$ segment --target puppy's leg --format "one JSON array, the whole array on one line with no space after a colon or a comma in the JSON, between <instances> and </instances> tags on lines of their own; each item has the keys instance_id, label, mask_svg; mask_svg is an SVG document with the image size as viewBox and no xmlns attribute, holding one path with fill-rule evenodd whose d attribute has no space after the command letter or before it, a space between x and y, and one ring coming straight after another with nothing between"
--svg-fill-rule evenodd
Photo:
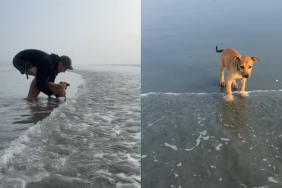
<instances>
[{"instance_id":1,"label":"puppy's leg","mask_svg":"<svg viewBox=\"0 0 282 188\"><path fill-rule=\"evenodd\" d=\"M227 99L228 101L232 101L233 97L232 94L231 85L233 81L233 80L230 76L230 74L227 78L226 91L227 89Z\"/></svg>"},{"instance_id":2,"label":"puppy's leg","mask_svg":"<svg viewBox=\"0 0 282 188\"><path fill-rule=\"evenodd\" d=\"M232 84L233 84L233 89L237 90L238 88L238 86L235 79Z\"/></svg>"},{"instance_id":3,"label":"puppy's leg","mask_svg":"<svg viewBox=\"0 0 282 188\"><path fill-rule=\"evenodd\" d=\"M241 81L241 95L242 97L246 97L245 88L246 82L246 78L242 78Z\"/></svg>"},{"instance_id":4,"label":"puppy's leg","mask_svg":"<svg viewBox=\"0 0 282 188\"><path fill-rule=\"evenodd\" d=\"M222 60L219 61L221 61L220 64L220 84L223 88L224 87L226 86L224 78L224 71L225 67Z\"/></svg>"}]
</instances>

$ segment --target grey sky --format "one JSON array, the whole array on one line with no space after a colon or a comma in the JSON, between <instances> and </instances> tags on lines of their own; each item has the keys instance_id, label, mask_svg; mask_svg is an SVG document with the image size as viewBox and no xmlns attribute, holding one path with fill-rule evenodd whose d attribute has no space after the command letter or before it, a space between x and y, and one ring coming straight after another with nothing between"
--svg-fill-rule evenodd
<instances>
[{"instance_id":1,"label":"grey sky","mask_svg":"<svg viewBox=\"0 0 282 188\"><path fill-rule=\"evenodd\" d=\"M0 4L0 62L11 62L15 54L24 49L37 49L42 50L48 53L54 53L60 55L66 55L70 56L75 66L90 64L141 64L141 0L52 0L48 1L44 0L18 0L6 1L2 0Z\"/></svg>"}]
</instances>

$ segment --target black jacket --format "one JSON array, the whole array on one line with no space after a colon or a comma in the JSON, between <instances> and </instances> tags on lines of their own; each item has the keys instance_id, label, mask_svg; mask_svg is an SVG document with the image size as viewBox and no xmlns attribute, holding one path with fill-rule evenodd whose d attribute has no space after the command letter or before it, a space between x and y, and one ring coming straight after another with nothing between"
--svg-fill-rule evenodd
<instances>
[{"instance_id":1,"label":"black jacket","mask_svg":"<svg viewBox=\"0 0 282 188\"><path fill-rule=\"evenodd\" d=\"M47 81L55 83L54 82L57 75L57 69L59 62L59 56L55 54L52 53L51 55L39 50L31 49L27 49L29 50L24 50L20 52L17 54L18 58L23 60L26 61L30 61L37 69L36 82L36 86L40 91L49 96L54 94L53 93L49 88L47 84Z\"/></svg>"}]
</instances>

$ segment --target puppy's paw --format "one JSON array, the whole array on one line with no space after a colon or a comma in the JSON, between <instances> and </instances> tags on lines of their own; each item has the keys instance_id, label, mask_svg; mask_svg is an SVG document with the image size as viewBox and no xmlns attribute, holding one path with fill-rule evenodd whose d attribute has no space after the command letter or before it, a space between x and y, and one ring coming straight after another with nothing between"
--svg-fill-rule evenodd
<instances>
[{"instance_id":1,"label":"puppy's paw","mask_svg":"<svg viewBox=\"0 0 282 188\"><path fill-rule=\"evenodd\" d=\"M246 93L241 91L241 97L247 97L247 94Z\"/></svg>"},{"instance_id":2,"label":"puppy's paw","mask_svg":"<svg viewBox=\"0 0 282 188\"><path fill-rule=\"evenodd\" d=\"M233 83L233 89L236 90L238 89L238 85L234 85Z\"/></svg>"},{"instance_id":3,"label":"puppy's paw","mask_svg":"<svg viewBox=\"0 0 282 188\"><path fill-rule=\"evenodd\" d=\"M221 81L223 82L220 82L220 86L223 87L225 87L226 86L225 81Z\"/></svg>"},{"instance_id":4,"label":"puppy's paw","mask_svg":"<svg viewBox=\"0 0 282 188\"><path fill-rule=\"evenodd\" d=\"M232 95L228 95L227 94L226 99L228 102L232 102L233 100L233 96Z\"/></svg>"}]
</instances>

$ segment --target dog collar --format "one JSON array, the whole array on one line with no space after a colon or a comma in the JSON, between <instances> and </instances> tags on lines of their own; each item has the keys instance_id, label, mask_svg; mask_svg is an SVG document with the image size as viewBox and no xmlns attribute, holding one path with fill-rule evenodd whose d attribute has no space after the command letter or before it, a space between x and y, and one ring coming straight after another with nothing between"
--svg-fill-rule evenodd
<instances>
[{"instance_id":1,"label":"dog collar","mask_svg":"<svg viewBox=\"0 0 282 188\"><path fill-rule=\"evenodd\" d=\"M238 68L238 63L236 63L235 66L237 71L240 76L241 74L241 73Z\"/></svg>"}]
</instances>

